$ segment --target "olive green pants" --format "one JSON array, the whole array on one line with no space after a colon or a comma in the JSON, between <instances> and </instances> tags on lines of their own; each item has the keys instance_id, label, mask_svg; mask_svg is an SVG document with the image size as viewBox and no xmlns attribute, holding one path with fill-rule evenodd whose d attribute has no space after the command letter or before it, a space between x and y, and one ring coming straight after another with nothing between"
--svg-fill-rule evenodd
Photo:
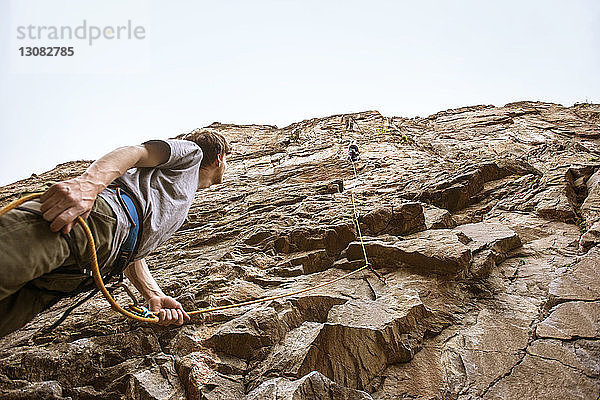
<instances>
[{"instance_id":1,"label":"olive green pants","mask_svg":"<svg viewBox=\"0 0 600 400\"><path fill-rule=\"evenodd\" d=\"M88 251L88 241L81 226L76 224L69 235L71 242L71 247L66 236L59 232L55 233L50 230L48 222L38 215L41 204L36 199L25 203L21 206L31 211L14 209L0 218L0 338L20 328L37 314L51 306L64 296L72 295L83 284L85 288L90 289L94 287L93 279L81 272L78 261L85 266L90 266ZM116 216L104 199L98 197L86 221L94 237L99 264L102 265L109 256L116 226ZM107 270L102 269L103 276Z\"/></svg>"}]
</instances>

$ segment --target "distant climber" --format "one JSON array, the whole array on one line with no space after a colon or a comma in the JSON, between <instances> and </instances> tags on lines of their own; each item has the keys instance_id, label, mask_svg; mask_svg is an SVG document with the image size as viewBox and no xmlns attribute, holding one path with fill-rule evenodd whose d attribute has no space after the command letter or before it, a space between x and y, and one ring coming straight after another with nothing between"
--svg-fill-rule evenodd
<instances>
[{"instance_id":1,"label":"distant climber","mask_svg":"<svg viewBox=\"0 0 600 400\"><path fill-rule=\"evenodd\" d=\"M225 138L219 133L196 130L179 139L151 140L140 145L121 147L105 155L90 165L82 175L53 185L37 200L30 201L0 217L0 338L20 328L40 312L48 308L62 298L94 288L94 282L90 276L87 252L88 243L82 228L74 221L82 215L93 234L102 275L116 276L123 272L145 298L151 311L158 313L161 325L180 324L191 319L180 303L163 292L152 276L144 259L161 244L165 242L184 222L197 190L222 182L230 147Z\"/></svg>"},{"instance_id":2,"label":"distant climber","mask_svg":"<svg viewBox=\"0 0 600 400\"><path fill-rule=\"evenodd\" d=\"M347 157L348 161L355 162L359 161L360 157L359 150L357 144L353 143L349 145L348 151L348 155Z\"/></svg>"}]
</instances>

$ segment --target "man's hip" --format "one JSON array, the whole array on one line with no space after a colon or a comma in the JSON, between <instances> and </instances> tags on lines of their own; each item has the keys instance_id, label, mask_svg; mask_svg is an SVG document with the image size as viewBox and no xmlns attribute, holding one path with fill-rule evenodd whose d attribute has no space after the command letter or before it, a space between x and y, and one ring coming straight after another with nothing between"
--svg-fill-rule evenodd
<instances>
[{"instance_id":1,"label":"man's hip","mask_svg":"<svg viewBox=\"0 0 600 400\"><path fill-rule=\"evenodd\" d=\"M69 293L90 276L82 274L80 267L90 268L89 244L83 228L79 224L75 225L68 236L49 230L49 223L41 217L39 211L41 203L35 200L24 203L19 209L13 210L0 218L0 300L17 291L28 282L38 288ZM107 259L110 253L117 222L116 216L104 199L98 196L86 221L93 235L100 266Z\"/></svg>"}]
</instances>

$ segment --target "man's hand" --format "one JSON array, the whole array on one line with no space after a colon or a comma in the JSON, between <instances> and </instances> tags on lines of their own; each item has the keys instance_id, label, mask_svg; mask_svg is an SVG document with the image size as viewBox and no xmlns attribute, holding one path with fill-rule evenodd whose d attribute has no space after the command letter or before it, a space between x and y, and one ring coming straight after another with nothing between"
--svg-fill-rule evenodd
<instances>
[{"instance_id":1,"label":"man's hand","mask_svg":"<svg viewBox=\"0 0 600 400\"><path fill-rule=\"evenodd\" d=\"M63 234L68 234L72 228L77 217L80 216L87 218L91 210L99 192L99 185L94 183L83 175L76 178L57 183L52 186L40 197L41 204L41 211L45 220L51 222L50 227L51 231L56 232L62 230Z\"/></svg>"},{"instance_id":2,"label":"man's hand","mask_svg":"<svg viewBox=\"0 0 600 400\"><path fill-rule=\"evenodd\" d=\"M153 296L148 300L150 312L159 313L159 325L166 325L175 324L180 326L186 321L190 321L191 319L189 315L183 309L181 304L170 296Z\"/></svg>"}]
</instances>

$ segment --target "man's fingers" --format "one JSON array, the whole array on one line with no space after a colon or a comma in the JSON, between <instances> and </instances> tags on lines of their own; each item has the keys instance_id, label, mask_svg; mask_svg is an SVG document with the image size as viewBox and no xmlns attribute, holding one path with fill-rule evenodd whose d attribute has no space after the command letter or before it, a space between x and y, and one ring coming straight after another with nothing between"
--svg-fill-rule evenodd
<instances>
[{"instance_id":1,"label":"man's fingers","mask_svg":"<svg viewBox=\"0 0 600 400\"><path fill-rule=\"evenodd\" d=\"M183 308L182 304L174 299L173 299L175 306L175 310L179 313L180 310L182 315L185 317L187 314Z\"/></svg>"},{"instance_id":2,"label":"man's fingers","mask_svg":"<svg viewBox=\"0 0 600 400\"><path fill-rule=\"evenodd\" d=\"M169 309L170 313L171 316L169 322L171 324L177 324L179 316L178 315L177 310L171 309L170 310Z\"/></svg>"},{"instance_id":3,"label":"man's fingers","mask_svg":"<svg viewBox=\"0 0 600 400\"><path fill-rule=\"evenodd\" d=\"M190 321L191 319L191 318L188 313L184 310L182 305L177 300L176 305L178 312L181 311L181 313L185 319L185 320Z\"/></svg>"},{"instance_id":4,"label":"man's fingers","mask_svg":"<svg viewBox=\"0 0 600 400\"><path fill-rule=\"evenodd\" d=\"M62 232L65 234L69 234L69 233L75 224L78 222L77 217L76 215L71 223L70 221L68 224L67 224L62 228ZM82 215L82 217L85 221L89 215L91 211L91 210L86 213Z\"/></svg>"},{"instance_id":5,"label":"man's fingers","mask_svg":"<svg viewBox=\"0 0 600 400\"><path fill-rule=\"evenodd\" d=\"M50 228L53 232L57 232L63 228L70 224L69 231L73 225L76 219L80 214L83 210L79 208L75 207L65 208L59 204L54 207L46 212L42 214L43 218L47 221L51 222ZM69 233L64 231L62 232Z\"/></svg>"},{"instance_id":6,"label":"man's fingers","mask_svg":"<svg viewBox=\"0 0 600 400\"><path fill-rule=\"evenodd\" d=\"M53 220L50 226L51 231L56 232L60 230L65 226L75 220L76 216L73 210L69 209L61 214Z\"/></svg>"},{"instance_id":7,"label":"man's fingers","mask_svg":"<svg viewBox=\"0 0 600 400\"><path fill-rule=\"evenodd\" d=\"M60 202L60 198L59 196L55 194L44 198L44 196L49 192L45 192L39 199L41 203L40 210L43 214L49 210L53 207L58 203Z\"/></svg>"},{"instance_id":8,"label":"man's fingers","mask_svg":"<svg viewBox=\"0 0 600 400\"><path fill-rule=\"evenodd\" d=\"M44 205L46 204L42 204L40 210L42 213L42 217L47 221L52 221L66 209L66 208L60 201L56 201L50 206L45 210L44 209Z\"/></svg>"},{"instance_id":9,"label":"man's fingers","mask_svg":"<svg viewBox=\"0 0 600 400\"><path fill-rule=\"evenodd\" d=\"M165 325L167 324L165 320L166 312L166 310L165 309L161 309L159 313L159 324L161 325Z\"/></svg>"},{"instance_id":10,"label":"man's fingers","mask_svg":"<svg viewBox=\"0 0 600 400\"><path fill-rule=\"evenodd\" d=\"M174 318L173 317L172 311L174 310L167 309L163 309L164 311L164 325L170 325Z\"/></svg>"},{"instance_id":11,"label":"man's fingers","mask_svg":"<svg viewBox=\"0 0 600 400\"><path fill-rule=\"evenodd\" d=\"M168 325L172 324L181 325L184 323L184 311L180 309L161 309L159 315L159 325Z\"/></svg>"},{"instance_id":12,"label":"man's fingers","mask_svg":"<svg viewBox=\"0 0 600 400\"><path fill-rule=\"evenodd\" d=\"M63 234L69 234L74 224L74 222L71 222L64 226L61 231L62 231Z\"/></svg>"},{"instance_id":13,"label":"man's fingers","mask_svg":"<svg viewBox=\"0 0 600 400\"><path fill-rule=\"evenodd\" d=\"M183 312L181 309L177 309L176 311L178 315L177 323L178 325L182 325L184 321Z\"/></svg>"},{"instance_id":14,"label":"man's fingers","mask_svg":"<svg viewBox=\"0 0 600 400\"><path fill-rule=\"evenodd\" d=\"M158 312L159 324L164 326L174 324L181 326L186 321L192 320L188 313L185 312L181 304L177 303L178 307L176 308L161 308Z\"/></svg>"},{"instance_id":15,"label":"man's fingers","mask_svg":"<svg viewBox=\"0 0 600 400\"><path fill-rule=\"evenodd\" d=\"M65 209L65 207L62 203L60 198L58 196L54 196L42 203L40 207L40 211L43 215L44 219L47 221L52 221L61 211Z\"/></svg>"},{"instance_id":16,"label":"man's fingers","mask_svg":"<svg viewBox=\"0 0 600 400\"><path fill-rule=\"evenodd\" d=\"M43 193L39 198L41 202L45 202L56 194L58 189L58 185L57 187L56 184L54 184Z\"/></svg>"}]
</instances>

